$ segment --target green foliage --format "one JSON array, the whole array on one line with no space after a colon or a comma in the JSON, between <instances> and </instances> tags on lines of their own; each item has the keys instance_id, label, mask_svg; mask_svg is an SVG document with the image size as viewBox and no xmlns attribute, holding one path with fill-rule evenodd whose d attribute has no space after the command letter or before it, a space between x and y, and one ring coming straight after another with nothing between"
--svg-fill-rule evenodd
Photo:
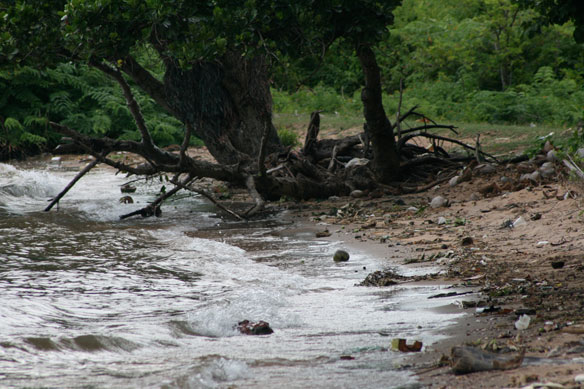
<instances>
[{"instance_id":1,"label":"green foliage","mask_svg":"<svg viewBox=\"0 0 584 389\"><path fill-rule=\"evenodd\" d=\"M55 147L61 136L52 132L48 126L49 120L66 125L88 135L140 140L139 133L118 86L101 72L84 66L78 66L68 63L62 63L55 67L40 71L30 67L20 67L11 72L0 72L0 122L2 126L0 133L0 145L14 149L36 149L40 147ZM153 139L161 146L182 142L182 123L167 114L150 99L136 90L135 92L144 112L149 119L147 124L152 130Z\"/></svg>"},{"instance_id":2,"label":"green foliage","mask_svg":"<svg viewBox=\"0 0 584 389\"><path fill-rule=\"evenodd\" d=\"M279 137L282 144L282 145L287 146L295 147L299 145L300 145L300 143L298 139L298 135L294 132L287 129L281 129L277 132Z\"/></svg>"}]
</instances>

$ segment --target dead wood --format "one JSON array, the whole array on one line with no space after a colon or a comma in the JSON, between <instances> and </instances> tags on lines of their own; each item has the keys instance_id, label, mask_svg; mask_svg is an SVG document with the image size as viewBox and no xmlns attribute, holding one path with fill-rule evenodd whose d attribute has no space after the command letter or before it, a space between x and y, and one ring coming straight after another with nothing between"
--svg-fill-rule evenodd
<instances>
[{"instance_id":1,"label":"dead wood","mask_svg":"<svg viewBox=\"0 0 584 389\"><path fill-rule=\"evenodd\" d=\"M121 220L134 216L141 216L144 218L153 216L160 217L161 215L161 205L163 201L169 198L175 194L179 191L190 182L195 178L191 175L188 175L179 185L175 185L175 187L170 190L163 193L153 202L147 206L133 212L120 216ZM175 177L175 182L180 182L176 179Z\"/></svg>"},{"instance_id":2,"label":"dead wood","mask_svg":"<svg viewBox=\"0 0 584 389\"><path fill-rule=\"evenodd\" d=\"M61 198L73 187L76 183L80 179L94 167L99 163L99 159L95 159L87 165L72 179L69 183L51 202L44 210L46 212L50 211L54 205L58 203Z\"/></svg>"}]
</instances>

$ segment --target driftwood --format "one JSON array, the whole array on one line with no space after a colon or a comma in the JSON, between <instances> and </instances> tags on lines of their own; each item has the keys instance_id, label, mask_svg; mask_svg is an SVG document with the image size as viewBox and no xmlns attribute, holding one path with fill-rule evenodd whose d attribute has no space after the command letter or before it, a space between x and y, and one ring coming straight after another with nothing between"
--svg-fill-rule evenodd
<instances>
[{"instance_id":1,"label":"driftwood","mask_svg":"<svg viewBox=\"0 0 584 389\"><path fill-rule=\"evenodd\" d=\"M54 205L58 203L61 198L73 187L76 183L80 179L94 167L100 162L96 158L95 160L86 165L84 169L79 172L69 183L51 202L44 210L46 212L50 211Z\"/></svg>"},{"instance_id":2,"label":"driftwood","mask_svg":"<svg viewBox=\"0 0 584 389\"><path fill-rule=\"evenodd\" d=\"M122 220L134 216L140 216L144 218L153 216L160 217L161 215L161 203L166 199L172 196L180 190L191 181L195 178L191 175L189 175L178 185L177 185L172 189L162 194L153 202L147 206L140 209L127 214L121 215L120 218Z\"/></svg>"}]
</instances>

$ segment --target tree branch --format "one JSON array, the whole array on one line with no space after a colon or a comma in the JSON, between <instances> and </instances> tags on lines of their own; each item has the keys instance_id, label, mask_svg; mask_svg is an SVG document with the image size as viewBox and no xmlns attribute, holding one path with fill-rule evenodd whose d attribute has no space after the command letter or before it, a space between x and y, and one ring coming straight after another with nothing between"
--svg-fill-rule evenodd
<instances>
[{"instance_id":1,"label":"tree branch","mask_svg":"<svg viewBox=\"0 0 584 389\"><path fill-rule=\"evenodd\" d=\"M95 67L105 73L118 82L122 90L129 109L140 132L142 137L142 141L147 148L155 148L155 146L150 133L146 126L146 124L137 101L136 101L129 85L124 78L121 72L116 68L108 64L91 59L89 62L91 66Z\"/></svg>"},{"instance_id":2,"label":"tree branch","mask_svg":"<svg viewBox=\"0 0 584 389\"><path fill-rule=\"evenodd\" d=\"M61 198L73 187L76 183L80 179L94 167L100 162L97 158L85 166L85 168L78 173L69 183L51 202L44 210L44 212L50 211L54 205L58 203Z\"/></svg>"}]
</instances>

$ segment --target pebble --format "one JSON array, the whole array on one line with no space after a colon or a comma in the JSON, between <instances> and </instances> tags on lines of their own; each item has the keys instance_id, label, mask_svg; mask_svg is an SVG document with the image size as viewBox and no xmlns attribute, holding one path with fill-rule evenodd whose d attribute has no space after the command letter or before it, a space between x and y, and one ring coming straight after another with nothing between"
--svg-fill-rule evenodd
<instances>
[{"instance_id":1,"label":"pebble","mask_svg":"<svg viewBox=\"0 0 584 389\"><path fill-rule=\"evenodd\" d=\"M350 194L351 197L356 198L360 198L364 196L364 192L360 190L353 190Z\"/></svg>"},{"instance_id":2,"label":"pebble","mask_svg":"<svg viewBox=\"0 0 584 389\"><path fill-rule=\"evenodd\" d=\"M452 177L449 181L449 186L452 187L456 186L460 181L460 176L454 176L456 177Z\"/></svg>"},{"instance_id":3,"label":"pebble","mask_svg":"<svg viewBox=\"0 0 584 389\"><path fill-rule=\"evenodd\" d=\"M407 207L407 211L414 212L418 212L419 209L417 207L411 206L408 209Z\"/></svg>"},{"instance_id":4,"label":"pebble","mask_svg":"<svg viewBox=\"0 0 584 389\"><path fill-rule=\"evenodd\" d=\"M580 374L574 377L574 381L577 383L584 383L584 374Z\"/></svg>"},{"instance_id":5,"label":"pebble","mask_svg":"<svg viewBox=\"0 0 584 389\"><path fill-rule=\"evenodd\" d=\"M494 173L496 170L496 166L492 164L481 164L477 166L476 166L474 170L476 173L483 174L487 174Z\"/></svg>"},{"instance_id":6,"label":"pebble","mask_svg":"<svg viewBox=\"0 0 584 389\"><path fill-rule=\"evenodd\" d=\"M438 208L443 207L448 205L448 200L445 198L441 196L435 196L430 203L430 206L435 209L436 208Z\"/></svg>"}]
</instances>

